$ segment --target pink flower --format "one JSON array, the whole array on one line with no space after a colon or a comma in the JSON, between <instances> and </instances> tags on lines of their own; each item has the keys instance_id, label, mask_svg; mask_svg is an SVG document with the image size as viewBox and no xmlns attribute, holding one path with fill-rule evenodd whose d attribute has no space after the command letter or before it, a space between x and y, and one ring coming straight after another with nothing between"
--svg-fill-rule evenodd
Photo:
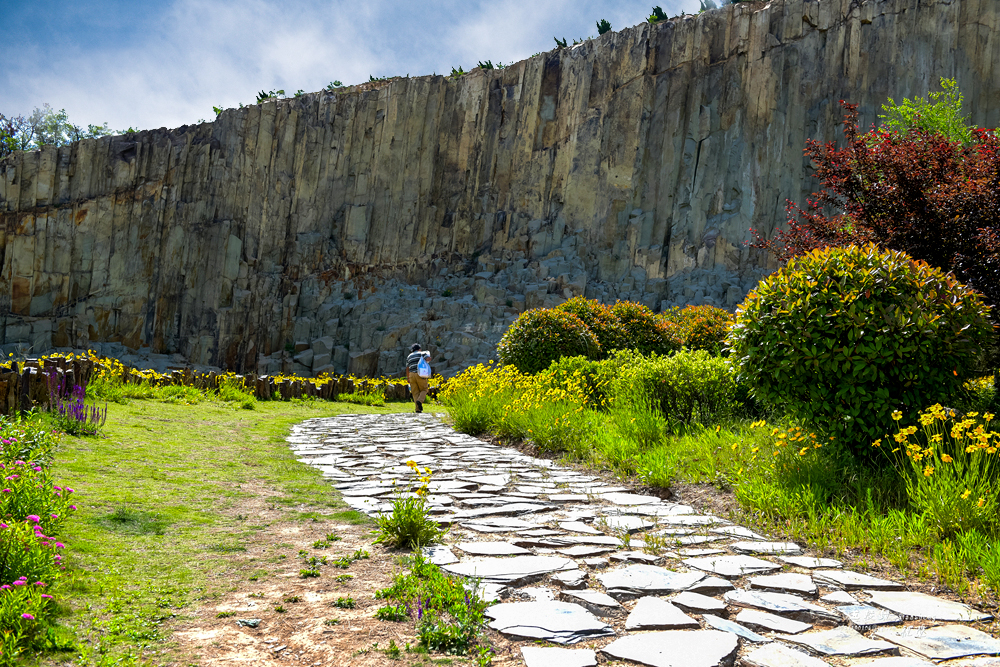
<instances>
[{"instance_id":1,"label":"pink flower","mask_svg":"<svg viewBox=\"0 0 1000 667\"><path fill-rule=\"evenodd\" d=\"M53 596L46 594L42 594L40 597L43 599L54 599Z\"/></svg>"},{"instance_id":2,"label":"pink flower","mask_svg":"<svg viewBox=\"0 0 1000 667\"><path fill-rule=\"evenodd\" d=\"M56 542L55 545L56 548L65 548L65 547L62 543L58 542Z\"/></svg>"},{"instance_id":3,"label":"pink flower","mask_svg":"<svg viewBox=\"0 0 1000 667\"><path fill-rule=\"evenodd\" d=\"M8 488L2 490L2 493L6 493L7 494L12 493L12 490Z\"/></svg>"},{"instance_id":4,"label":"pink flower","mask_svg":"<svg viewBox=\"0 0 1000 667\"><path fill-rule=\"evenodd\" d=\"M41 581L37 581L33 584L36 586L44 587L47 585L43 582Z\"/></svg>"},{"instance_id":5,"label":"pink flower","mask_svg":"<svg viewBox=\"0 0 1000 667\"><path fill-rule=\"evenodd\" d=\"M18 580L14 582L13 583L14 586L22 586L26 585L27 582L22 580Z\"/></svg>"},{"instance_id":6,"label":"pink flower","mask_svg":"<svg viewBox=\"0 0 1000 667\"><path fill-rule=\"evenodd\" d=\"M25 613L20 616L23 618L29 620L35 620L34 616L28 613Z\"/></svg>"},{"instance_id":7,"label":"pink flower","mask_svg":"<svg viewBox=\"0 0 1000 667\"><path fill-rule=\"evenodd\" d=\"M75 505L71 505L70 504L69 509L74 511L78 509L77 508Z\"/></svg>"},{"instance_id":8,"label":"pink flower","mask_svg":"<svg viewBox=\"0 0 1000 667\"><path fill-rule=\"evenodd\" d=\"M40 522L40 517L36 515L29 515L25 518L29 521L31 521L36 524Z\"/></svg>"}]
</instances>

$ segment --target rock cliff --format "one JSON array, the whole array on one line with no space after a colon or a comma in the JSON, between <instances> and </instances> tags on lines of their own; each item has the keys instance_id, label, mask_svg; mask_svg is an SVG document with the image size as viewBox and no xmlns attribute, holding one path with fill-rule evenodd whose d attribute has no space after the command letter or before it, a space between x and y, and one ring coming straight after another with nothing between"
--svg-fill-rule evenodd
<instances>
[{"instance_id":1,"label":"rock cliff","mask_svg":"<svg viewBox=\"0 0 1000 667\"><path fill-rule=\"evenodd\" d=\"M184 355L193 362L261 372L338 370L361 374L399 371L407 344L417 340L434 351L438 370L448 372L489 356L506 326L525 308L555 304L571 295L640 301L655 308L701 302L733 308L772 266L744 246L751 227L769 232L784 221L785 199L800 201L815 187L802 153L806 138L837 139L843 98L858 102L867 126L887 99L926 94L941 76L957 77L975 124L1000 126L1000 5L994 0L776 0L770 3L743 3L654 25L643 24L494 70L396 79L224 111L212 124L146 131L14 155L0 163L0 345L44 348L110 345Z\"/></svg>"}]
</instances>

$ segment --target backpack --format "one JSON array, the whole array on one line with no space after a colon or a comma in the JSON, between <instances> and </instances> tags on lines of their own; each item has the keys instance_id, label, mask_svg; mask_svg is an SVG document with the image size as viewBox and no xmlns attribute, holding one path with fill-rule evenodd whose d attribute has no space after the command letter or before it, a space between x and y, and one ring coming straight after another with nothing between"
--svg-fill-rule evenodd
<instances>
[{"instance_id":1,"label":"backpack","mask_svg":"<svg viewBox=\"0 0 1000 667\"><path fill-rule=\"evenodd\" d=\"M422 378L430 378L432 374L432 370L430 365L428 362L426 357L421 356L417 366L417 375Z\"/></svg>"}]
</instances>

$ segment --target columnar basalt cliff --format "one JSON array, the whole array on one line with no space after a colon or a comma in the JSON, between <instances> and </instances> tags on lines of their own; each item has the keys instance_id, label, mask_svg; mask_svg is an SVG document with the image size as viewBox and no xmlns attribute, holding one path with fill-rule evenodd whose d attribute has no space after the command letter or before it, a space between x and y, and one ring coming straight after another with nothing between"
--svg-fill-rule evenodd
<instances>
[{"instance_id":1,"label":"columnar basalt cliff","mask_svg":"<svg viewBox=\"0 0 1000 667\"><path fill-rule=\"evenodd\" d=\"M975 124L1000 125L1000 5L994 0L777 0L765 5L743 3L654 25L644 24L495 70L391 80L224 111L214 123L140 132L11 156L0 164L0 312L5 350L24 343L36 350L109 344L184 355L191 361L242 370L397 372L407 343L419 340L436 352L437 368L448 372L491 355L496 341L518 312L580 294L608 301L631 298L657 308L697 301L733 308L770 268L766 257L744 248L751 227L767 232L784 222L785 199L801 201L815 186L802 153L806 138L837 139L843 98L858 102L867 126L887 99L926 94L941 76L957 77Z\"/></svg>"}]
</instances>

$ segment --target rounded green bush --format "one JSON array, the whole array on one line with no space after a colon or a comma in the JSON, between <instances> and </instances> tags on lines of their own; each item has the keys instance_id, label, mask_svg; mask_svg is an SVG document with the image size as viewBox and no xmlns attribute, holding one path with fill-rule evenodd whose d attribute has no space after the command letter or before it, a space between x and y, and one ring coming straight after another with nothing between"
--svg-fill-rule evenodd
<instances>
[{"instance_id":1,"label":"rounded green bush","mask_svg":"<svg viewBox=\"0 0 1000 667\"><path fill-rule=\"evenodd\" d=\"M733 322L733 315L724 309L709 305L694 306L690 305L683 308L678 307L672 308L660 314L661 319L677 327L677 334L682 340L684 347L694 350L706 350L714 354L722 352L725 339Z\"/></svg>"},{"instance_id":2,"label":"rounded green bush","mask_svg":"<svg viewBox=\"0 0 1000 667\"><path fill-rule=\"evenodd\" d=\"M498 357L503 364L516 366L523 373L536 373L549 367L552 362L562 357L583 355L589 358L599 358L601 349L597 339L580 318L573 314L553 309L536 309L527 311L518 317L502 338L498 346Z\"/></svg>"},{"instance_id":3,"label":"rounded green bush","mask_svg":"<svg viewBox=\"0 0 1000 667\"><path fill-rule=\"evenodd\" d=\"M969 376L982 349L993 334L981 296L952 276L897 251L882 251L873 245L817 250L790 261L788 265L761 282L740 307L728 339L731 361L756 398L824 428L856 454L870 455L872 441L885 436L893 410L911 412L951 398Z\"/></svg>"},{"instance_id":4,"label":"rounded green bush","mask_svg":"<svg viewBox=\"0 0 1000 667\"><path fill-rule=\"evenodd\" d=\"M578 296L570 299L556 307L557 310L574 314L588 327L597 339L604 354L608 354L613 350L623 348L627 341L627 335L621 322L609 307L594 300Z\"/></svg>"},{"instance_id":5,"label":"rounded green bush","mask_svg":"<svg viewBox=\"0 0 1000 667\"><path fill-rule=\"evenodd\" d=\"M619 301L610 308L612 313L617 316L624 329L626 338L622 349L635 349L644 354L669 354L681 348L682 342L678 334L678 329L670 323L658 318L651 309L639 303L624 301Z\"/></svg>"}]
</instances>

